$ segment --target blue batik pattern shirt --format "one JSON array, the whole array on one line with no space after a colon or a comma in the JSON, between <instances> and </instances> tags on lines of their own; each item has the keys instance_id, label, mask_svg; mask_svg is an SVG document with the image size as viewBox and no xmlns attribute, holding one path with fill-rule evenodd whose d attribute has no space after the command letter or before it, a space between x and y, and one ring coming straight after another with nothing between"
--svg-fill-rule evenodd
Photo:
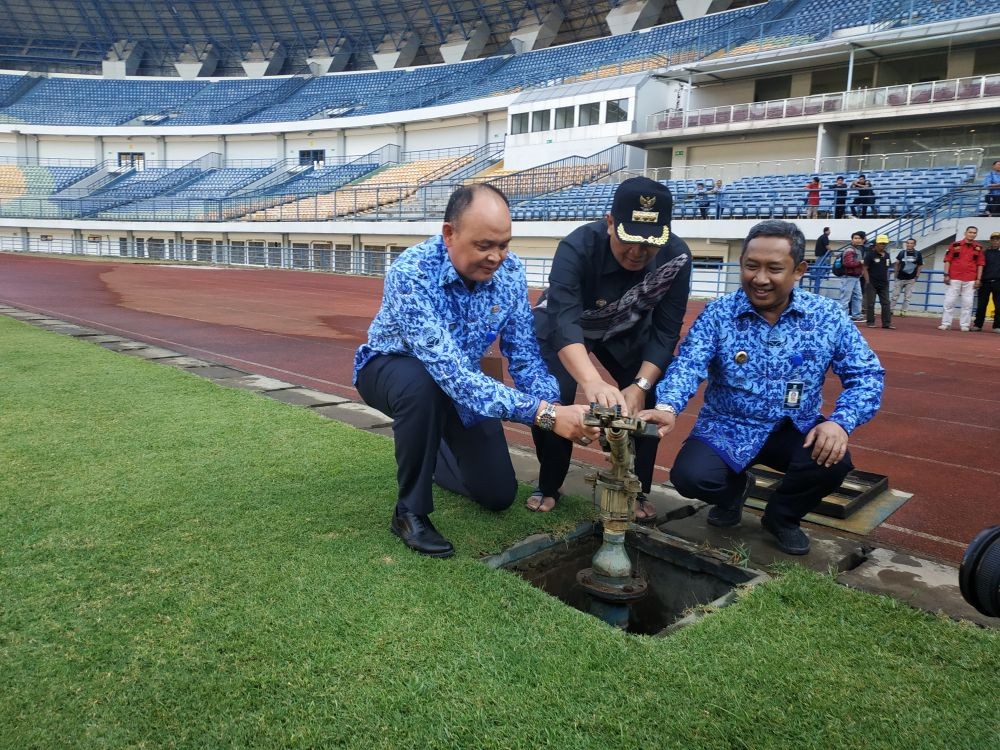
<instances>
[{"instance_id":1,"label":"blue batik pattern shirt","mask_svg":"<svg viewBox=\"0 0 1000 750\"><path fill-rule=\"evenodd\" d=\"M804 435L822 420L822 389L828 368L839 377L844 388L829 419L839 424L848 434L874 416L880 406L885 370L855 326L835 301L795 288L787 307L773 326L758 314L742 289L711 302L697 318L657 390L657 402L672 405L679 414L707 376L708 380L703 406L690 437L708 443L734 471L742 471L760 451L773 428L788 417ZM798 409L785 405L788 383L802 383Z\"/></svg>"},{"instance_id":2,"label":"blue batik pattern shirt","mask_svg":"<svg viewBox=\"0 0 1000 750\"><path fill-rule=\"evenodd\" d=\"M535 334L523 265L514 253L510 253L491 278L468 289L451 262L440 234L406 250L394 261L386 275L382 304L368 331L368 342L357 350L353 377L372 359L380 354L399 354L418 358L438 385L453 400L461 418L468 427L486 416L532 424L541 401L558 402L558 385L541 358ZM482 373L479 361L498 337L517 391Z\"/></svg>"}]
</instances>

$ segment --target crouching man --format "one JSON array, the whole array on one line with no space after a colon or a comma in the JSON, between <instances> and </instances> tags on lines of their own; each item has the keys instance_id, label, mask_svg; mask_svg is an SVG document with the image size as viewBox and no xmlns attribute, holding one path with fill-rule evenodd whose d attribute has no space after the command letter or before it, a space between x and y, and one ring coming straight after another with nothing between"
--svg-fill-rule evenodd
<instances>
[{"instance_id":1,"label":"crouching man","mask_svg":"<svg viewBox=\"0 0 1000 750\"><path fill-rule=\"evenodd\" d=\"M542 361L535 336L523 265L507 248L511 240L511 221L506 197L492 186L480 184L458 188L448 202L441 234L406 250L391 266L385 278L382 304L355 359L354 383L365 402L392 417L397 467L398 498L390 529L412 550L434 557L452 556L453 546L431 523L433 483L465 496L493 511L508 508L516 496L516 480L500 420L509 420L535 426L584 445L597 437L599 429L582 424L587 406L560 406L558 385ZM480 359L497 338L516 388L511 388L482 373Z\"/></svg>"},{"instance_id":2,"label":"crouching man","mask_svg":"<svg viewBox=\"0 0 1000 750\"><path fill-rule=\"evenodd\" d=\"M704 405L671 470L671 481L680 494L712 504L707 523L724 528L740 525L743 505L754 484L747 469L758 462L785 473L769 501L761 523L786 554L806 555L811 543L799 524L803 517L818 506L823 497L838 487L853 467L848 449L849 434L873 417L880 405L885 373L874 353L837 303L796 286L806 271L804 235L794 224L770 219L752 227L741 252L741 289L711 302L697 318L657 390L657 406L637 416L661 425L661 437L669 432L701 382L707 379ZM829 418L821 415L823 383L829 368L840 378L843 389Z\"/></svg>"}]
</instances>

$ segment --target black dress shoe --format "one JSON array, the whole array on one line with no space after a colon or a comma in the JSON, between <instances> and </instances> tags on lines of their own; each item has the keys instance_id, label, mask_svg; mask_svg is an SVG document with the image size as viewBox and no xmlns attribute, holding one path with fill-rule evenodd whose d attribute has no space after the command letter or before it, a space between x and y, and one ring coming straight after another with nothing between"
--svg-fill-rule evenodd
<instances>
[{"instance_id":1,"label":"black dress shoe","mask_svg":"<svg viewBox=\"0 0 1000 750\"><path fill-rule=\"evenodd\" d=\"M761 520L761 527L775 537L777 545L784 553L791 555L804 555L808 553L810 548L810 540L806 533L799 527L780 524L773 521L765 515Z\"/></svg>"},{"instance_id":2,"label":"black dress shoe","mask_svg":"<svg viewBox=\"0 0 1000 750\"><path fill-rule=\"evenodd\" d=\"M453 545L438 532L427 515L418 515L408 511L401 511L397 509L392 520L390 528L408 547L421 554L439 558L447 558L454 554Z\"/></svg>"},{"instance_id":3,"label":"black dress shoe","mask_svg":"<svg viewBox=\"0 0 1000 750\"><path fill-rule=\"evenodd\" d=\"M732 505L715 505L708 511L707 523L714 526L723 528L737 526L741 521L744 503L754 488L755 482L753 475L747 472L747 480L745 488L741 496Z\"/></svg>"}]
</instances>

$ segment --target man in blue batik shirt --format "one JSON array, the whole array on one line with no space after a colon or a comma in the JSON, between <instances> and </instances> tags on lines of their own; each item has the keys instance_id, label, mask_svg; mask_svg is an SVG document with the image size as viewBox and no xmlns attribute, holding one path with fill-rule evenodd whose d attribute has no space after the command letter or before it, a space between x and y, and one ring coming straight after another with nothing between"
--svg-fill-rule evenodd
<instances>
[{"instance_id":1,"label":"man in blue batik shirt","mask_svg":"<svg viewBox=\"0 0 1000 750\"><path fill-rule=\"evenodd\" d=\"M986 215L991 216L996 216L1000 215L1000 159L993 162L991 170L984 176L983 185L986 189Z\"/></svg>"},{"instance_id":2,"label":"man in blue batik shirt","mask_svg":"<svg viewBox=\"0 0 1000 750\"><path fill-rule=\"evenodd\" d=\"M365 402L392 417L397 465L398 500L390 528L408 547L428 556L447 557L455 553L452 544L435 529L428 516L433 510L432 483L468 497L489 510L509 508L516 494L516 480L500 420L512 420L547 430L584 445L598 436L598 428L583 426L586 405L558 405L559 386L542 361L535 336L523 265L508 249L511 238L511 221L506 197L493 186L479 184L456 189L446 208L442 233L404 251L386 273L382 303L355 358L354 383ZM516 388L511 388L482 373L479 360L497 339Z\"/></svg>"},{"instance_id":3,"label":"man in blue batik shirt","mask_svg":"<svg viewBox=\"0 0 1000 750\"><path fill-rule=\"evenodd\" d=\"M801 518L818 506L823 497L838 487L852 467L847 438L854 429L872 418L880 406L885 373L878 359L836 302L796 286L808 268L804 260L805 237L794 224L770 219L754 226L745 240L741 256L741 290L711 302L697 318L657 390L656 408L639 413L639 418L661 424L661 436L669 432L701 382L707 378L704 405L671 470L671 481L681 494L714 505L707 518L710 524L727 528L741 523L743 503L754 486L748 467L760 463L785 472L768 503L760 524L775 537L779 548L789 554L807 554L810 540L800 527ZM829 368L839 377L844 388L829 418L821 415L823 382Z\"/></svg>"}]
</instances>

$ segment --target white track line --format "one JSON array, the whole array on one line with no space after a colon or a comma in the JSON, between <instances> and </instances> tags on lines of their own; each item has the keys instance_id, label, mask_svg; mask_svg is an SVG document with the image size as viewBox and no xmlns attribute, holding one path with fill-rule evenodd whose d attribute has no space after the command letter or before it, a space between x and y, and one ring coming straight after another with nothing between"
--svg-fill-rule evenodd
<instances>
[{"instance_id":1,"label":"white track line","mask_svg":"<svg viewBox=\"0 0 1000 750\"><path fill-rule=\"evenodd\" d=\"M936 542L965 549L966 543L960 542L953 540L897 526L887 523L881 523L876 529L882 528Z\"/></svg>"}]
</instances>

